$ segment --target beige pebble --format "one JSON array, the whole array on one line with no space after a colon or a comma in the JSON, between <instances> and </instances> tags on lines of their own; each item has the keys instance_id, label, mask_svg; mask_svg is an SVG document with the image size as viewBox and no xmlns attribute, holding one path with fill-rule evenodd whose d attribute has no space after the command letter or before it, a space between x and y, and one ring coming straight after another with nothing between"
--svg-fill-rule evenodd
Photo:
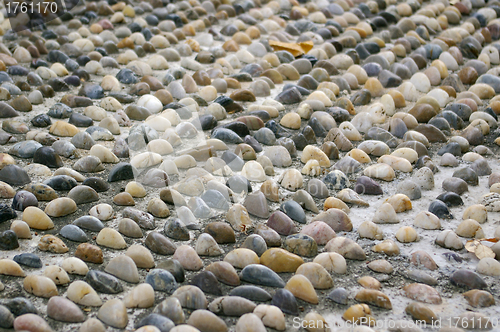
<instances>
[{"instance_id":1,"label":"beige pebble","mask_svg":"<svg viewBox=\"0 0 500 332\"><path fill-rule=\"evenodd\" d=\"M157 218L166 218L171 215L170 214L170 210L169 210L167 205L159 198L154 198L148 203L147 210L147 211Z\"/></svg>"},{"instance_id":2,"label":"beige pebble","mask_svg":"<svg viewBox=\"0 0 500 332\"><path fill-rule=\"evenodd\" d=\"M285 289L289 290L296 297L307 302L314 304L318 304L318 297L316 292L313 286L309 280L304 276L299 274L295 274L287 283Z\"/></svg>"},{"instance_id":3,"label":"beige pebble","mask_svg":"<svg viewBox=\"0 0 500 332\"><path fill-rule=\"evenodd\" d=\"M6 275L11 276L24 277L25 273L21 267L18 263L11 259L0 259L0 275Z\"/></svg>"},{"instance_id":4,"label":"beige pebble","mask_svg":"<svg viewBox=\"0 0 500 332\"><path fill-rule=\"evenodd\" d=\"M84 306L91 306L98 307L102 305L102 301L96 291L87 283L81 280L76 280L69 285L66 295L69 299L77 304Z\"/></svg>"},{"instance_id":5,"label":"beige pebble","mask_svg":"<svg viewBox=\"0 0 500 332\"><path fill-rule=\"evenodd\" d=\"M69 257L65 259L64 259L61 265L61 266L67 273L71 274L82 275L86 275L89 270L89 269L86 263L80 259L76 257Z\"/></svg>"},{"instance_id":6,"label":"beige pebble","mask_svg":"<svg viewBox=\"0 0 500 332\"><path fill-rule=\"evenodd\" d=\"M51 126L49 130L49 133L57 136L66 137L72 137L78 133L79 129L75 126L69 123L62 121L55 121Z\"/></svg>"},{"instance_id":7,"label":"beige pebble","mask_svg":"<svg viewBox=\"0 0 500 332\"><path fill-rule=\"evenodd\" d=\"M145 196L146 196L147 193L146 190L143 185L135 181L131 181L126 185L125 190L125 192L129 193L132 197L141 198Z\"/></svg>"},{"instance_id":8,"label":"beige pebble","mask_svg":"<svg viewBox=\"0 0 500 332\"><path fill-rule=\"evenodd\" d=\"M440 219L435 215L427 211L422 211L416 215L414 221L413 225L427 230L431 230L440 229L441 227Z\"/></svg>"},{"instance_id":9,"label":"beige pebble","mask_svg":"<svg viewBox=\"0 0 500 332\"><path fill-rule=\"evenodd\" d=\"M435 240L435 243L442 247L450 249L458 250L462 249L464 245L463 246L462 240L458 237L456 233L451 230L444 230L438 234Z\"/></svg>"},{"instance_id":10,"label":"beige pebble","mask_svg":"<svg viewBox=\"0 0 500 332\"><path fill-rule=\"evenodd\" d=\"M252 264L259 264L260 262L259 256L252 250L244 248L238 248L229 252L224 258L224 262L230 263L233 267L242 269L246 266Z\"/></svg>"},{"instance_id":11,"label":"beige pebble","mask_svg":"<svg viewBox=\"0 0 500 332\"><path fill-rule=\"evenodd\" d=\"M123 238L118 231L115 230L111 228L106 227L101 230L97 236L96 241L97 244L114 249L123 249L127 247L127 245Z\"/></svg>"},{"instance_id":12,"label":"beige pebble","mask_svg":"<svg viewBox=\"0 0 500 332\"><path fill-rule=\"evenodd\" d=\"M395 177L396 176L394 170L391 166L384 163L382 164L376 164L369 166L364 170L363 174L369 177L386 181L392 181Z\"/></svg>"},{"instance_id":13,"label":"beige pebble","mask_svg":"<svg viewBox=\"0 0 500 332\"><path fill-rule=\"evenodd\" d=\"M358 228L358 233L360 237L364 238L368 238L374 240L379 240L383 239L383 233L379 226L377 226L374 222L370 221L364 221Z\"/></svg>"},{"instance_id":14,"label":"beige pebble","mask_svg":"<svg viewBox=\"0 0 500 332\"><path fill-rule=\"evenodd\" d=\"M128 293L127 293L123 299L123 302L127 308L149 308L154 305L155 295L153 287L147 283L143 283L135 287Z\"/></svg>"},{"instance_id":15,"label":"beige pebble","mask_svg":"<svg viewBox=\"0 0 500 332\"><path fill-rule=\"evenodd\" d=\"M56 285L62 285L67 284L71 281L66 271L62 268L58 266L54 265L51 265L46 267L43 273L45 277L47 277L53 281Z\"/></svg>"},{"instance_id":16,"label":"beige pebble","mask_svg":"<svg viewBox=\"0 0 500 332\"><path fill-rule=\"evenodd\" d=\"M27 223L30 228L45 230L53 228L54 224L50 218L45 212L40 209L36 207L31 206L26 208L23 212L23 218L22 216L23 221Z\"/></svg>"},{"instance_id":17,"label":"beige pebble","mask_svg":"<svg viewBox=\"0 0 500 332\"><path fill-rule=\"evenodd\" d=\"M55 199L48 203L44 211L48 216L53 217L60 217L68 215L75 212L77 210L77 206L75 202L70 198L65 197L61 197Z\"/></svg>"},{"instance_id":18,"label":"beige pebble","mask_svg":"<svg viewBox=\"0 0 500 332\"><path fill-rule=\"evenodd\" d=\"M93 206L89 211L89 215L90 215L97 218L102 221L106 221L111 219L114 213L113 208L111 205L104 203Z\"/></svg>"},{"instance_id":19,"label":"beige pebble","mask_svg":"<svg viewBox=\"0 0 500 332\"><path fill-rule=\"evenodd\" d=\"M23 287L25 291L38 297L42 297L49 298L53 296L57 296L59 294L55 283L49 278L44 276L32 275L28 275L23 281Z\"/></svg>"},{"instance_id":20,"label":"beige pebble","mask_svg":"<svg viewBox=\"0 0 500 332\"><path fill-rule=\"evenodd\" d=\"M485 238L485 235L483 230L479 223L476 220L472 219L465 219L458 225L455 231L458 236L469 238Z\"/></svg>"},{"instance_id":21,"label":"beige pebble","mask_svg":"<svg viewBox=\"0 0 500 332\"><path fill-rule=\"evenodd\" d=\"M398 230L395 235L398 241L404 243L414 242L418 240L419 237L415 229L409 226L404 226L399 229Z\"/></svg>"},{"instance_id":22,"label":"beige pebble","mask_svg":"<svg viewBox=\"0 0 500 332\"><path fill-rule=\"evenodd\" d=\"M32 237L29 225L24 221L18 220L14 220L10 226L10 230L14 231L19 239L31 239Z\"/></svg>"},{"instance_id":23,"label":"beige pebble","mask_svg":"<svg viewBox=\"0 0 500 332\"><path fill-rule=\"evenodd\" d=\"M301 120L300 115L294 112L291 112L284 115L280 122L281 125L287 128L294 129L299 129L301 124Z\"/></svg>"},{"instance_id":24,"label":"beige pebble","mask_svg":"<svg viewBox=\"0 0 500 332\"><path fill-rule=\"evenodd\" d=\"M135 204L135 202L132 196L132 195L127 192L123 192L118 194L113 197L113 203L114 203L119 206L134 206Z\"/></svg>"},{"instance_id":25,"label":"beige pebble","mask_svg":"<svg viewBox=\"0 0 500 332\"><path fill-rule=\"evenodd\" d=\"M412 204L410 199L406 195L402 194L397 194L388 198L385 202L389 203L394 209L396 213L399 213L407 211L412 209Z\"/></svg>"}]
</instances>

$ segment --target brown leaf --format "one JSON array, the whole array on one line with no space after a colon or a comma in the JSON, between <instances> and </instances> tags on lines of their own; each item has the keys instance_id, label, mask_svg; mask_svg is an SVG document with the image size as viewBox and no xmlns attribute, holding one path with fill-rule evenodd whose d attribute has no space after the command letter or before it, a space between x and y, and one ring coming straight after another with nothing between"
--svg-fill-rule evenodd
<instances>
[{"instance_id":1,"label":"brown leaf","mask_svg":"<svg viewBox=\"0 0 500 332\"><path fill-rule=\"evenodd\" d=\"M284 50L289 51L294 57L298 57L306 53L311 50L313 46L313 42L310 41L298 43L288 43L271 40L269 40L269 44L275 51Z\"/></svg>"},{"instance_id":2,"label":"brown leaf","mask_svg":"<svg viewBox=\"0 0 500 332\"><path fill-rule=\"evenodd\" d=\"M480 241L486 241L490 242L497 243L500 239L494 238L482 238L484 239L480 239Z\"/></svg>"},{"instance_id":3,"label":"brown leaf","mask_svg":"<svg viewBox=\"0 0 500 332\"><path fill-rule=\"evenodd\" d=\"M495 254L490 247L480 244L477 247L476 245L475 254L478 259L480 259L488 257L493 258L495 257Z\"/></svg>"},{"instance_id":4,"label":"brown leaf","mask_svg":"<svg viewBox=\"0 0 500 332\"><path fill-rule=\"evenodd\" d=\"M475 239L474 240L470 240L466 242L465 247L466 248L468 252L470 252L474 253L476 249L476 247L480 244L479 240Z\"/></svg>"}]
</instances>

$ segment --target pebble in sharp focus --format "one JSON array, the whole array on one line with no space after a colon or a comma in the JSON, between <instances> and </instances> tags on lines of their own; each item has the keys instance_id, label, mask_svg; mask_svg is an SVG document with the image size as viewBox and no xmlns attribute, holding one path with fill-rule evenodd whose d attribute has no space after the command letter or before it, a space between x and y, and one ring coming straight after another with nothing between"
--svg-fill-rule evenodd
<instances>
[{"instance_id":1,"label":"pebble in sharp focus","mask_svg":"<svg viewBox=\"0 0 500 332\"><path fill-rule=\"evenodd\" d=\"M414 321L443 321L442 331L465 329L473 323L482 330L494 329L500 272L500 177L498 116L500 112L500 4L497 0L426 1L366 0L291 0L90 1L81 0L69 14L49 16L43 27L14 30L4 7L0 16L0 267L0 328L31 331L101 331L119 329L142 331L234 331L297 330L295 316L301 318L307 331L327 331L325 325L365 322L367 331L375 331L378 322L393 321L396 330Z\"/></svg>"}]
</instances>

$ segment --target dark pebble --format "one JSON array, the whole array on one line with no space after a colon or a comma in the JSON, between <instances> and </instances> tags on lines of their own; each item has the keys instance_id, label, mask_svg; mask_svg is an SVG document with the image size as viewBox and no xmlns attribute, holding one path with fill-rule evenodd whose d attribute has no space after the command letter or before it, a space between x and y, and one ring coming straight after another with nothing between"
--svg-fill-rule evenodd
<instances>
[{"instance_id":1,"label":"dark pebble","mask_svg":"<svg viewBox=\"0 0 500 332\"><path fill-rule=\"evenodd\" d=\"M171 255L176 251L176 246L166 237L160 233L152 231L148 234L145 240L145 244L151 251L160 255Z\"/></svg>"},{"instance_id":2,"label":"dark pebble","mask_svg":"<svg viewBox=\"0 0 500 332\"><path fill-rule=\"evenodd\" d=\"M247 125L245 123L237 121L234 121L224 125L223 126L222 128L225 128L230 130L235 133L242 138L248 135L250 135L250 132Z\"/></svg>"},{"instance_id":3,"label":"dark pebble","mask_svg":"<svg viewBox=\"0 0 500 332\"><path fill-rule=\"evenodd\" d=\"M437 200L439 200L443 202L449 207L455 206L459 206L464 204L462 198L457 194L453 192L447 192L440 194L437 198Z\"/></svg>"},{"instance_id":4,"label":"dark pebble","mask_svg":"<svg viewBox=\"0 0 500 332\"><path fill-rule=\"evenodd\" d=\"M0 328L9 329L13 328L14 318L15 320L14 315L10 312L8 308L2 305L0 305Z\"/></svg>"},{"instance_id":5,"label":"dark pebble","mask_svg":"<svg viewBox=\"0 0 500 332\"><path fill-rule=\"evenodd\" d=\"M212 272L208 271L202 271L194 276L190 281L190 284L198 287L204 292L209 294L213 294L218 296L222 295L222 291L219 282L216 277Z\"/></svg>"},{"instance_id":6,"label":"dark pebble","mask_svg":"<svg viewBox=\"0 0 500 332\"><path fill-rule=\"evenodd\" d=\"M444 190L453 192L459 195L463 194L464 192L468 191L468 187L467 183L463 180L459 178L453 177L444 180L442 184L442 187Z\"/></svg>"},{"instance_id":7,"label":"dark pebble","mask_svg":"<svg viewBox=\"0 0 500 332\"><path fill-rule=\"evenodd\" d=\"M40 114L36 116L31 120L31 124L35 127L39 127L41 128L46 127L52 124L52 122L48 114Z\"/></svg>"},{"instance_id":8,"label":"dark pebble","mask_svg":"<svg viewBox=\"0 0 500 332\"><path fill-rule=\"evenodd\" d=\"M184 282L185 278L185 272L183 267L180 263L180 262L174 259L168 259L166 260L160 261L157 266L158 269L162 269L167 271L171 273L174 277L177 282L180 283Z\"/></svg>"},{"instance_id":9,"label":"dark pebble","mask_svg":"<svg viewBox=\"0 0 500 332\"><path fill-rule=\"evenodd\" d=\"M453 285L460 287L464 287L470 289L485 289L488 287L485 281L475 272L463 269L461 269L456 271L450 276L450 280Z\"/></svg>"},{"instance_id":10,"label":"dark pebble","mask_svg":"<svg viewBox=\"0 0 500 332\"><path fill-rule=\"evenodd\" d=\"M29 206L33 206L37 207L38 205L38 201L35 195L25 190L21 190L16 193L16 194L13 199L12 204L12 208L19 211L24 211L25 208Z\"/></svg>"},{"instance_id":11,"label":"dark pebble","mask_svg":"<svg viewBox=\"0 0 500 332\"><path fill-rule=\"evenodd\" d=\"M355 186L354 187L354 191L359 194L374 195L382 195L383 191L380 185L374 180L366 176L360 176L356 182Z\"/></svg>"},{"instance_id":12,"label":"dark pebble","mask_svg":"<svg viewBox=\"0 0 500 332\"><path fill-rule=\"evenodd\" d=\"M455 156L461 156L462 154L460 145L456 142L451 142L449 143L438 150L438 155L442 156L443 155L446 153L450 153Z\"/></svg>"},{"instance_id":13,"label":"dark pebble","mask_svg":"<svg viewBox=\"0 0 500 332\"><path fill-rule=\"evenodd\" d=\"M249 236L248 236L245 240L241 246L242 248L246 248L251 250L255 252L258 256L261 256L268 248L266 242L263 237L257 234L253 234Z\"/></svg>"},{"instance_id":14,"label":"dark pebble","mask_svg":"<svg viewBox=\"0 0 500 332\"><path fill-rule=\"evenodd\" d=\"M130 163L122 162L114 166L111 170L108 177L108 182L113 182L117 181L133 179L137 176L138 172Z\"/></svg>"},{"instance_id":15,"label":"dark pebble","mask_svg":"<svg viewBox=\"0 0 500 332\"><path fill-rule=\"evenodd\" d=\"M81 96L85 96L91 99L100 99L104 97L104 91L102 87L100 85L96 84L88 83L83 84L83 85L79 91L79 95Z\"/></svg>"},{"instance_id":16,"label":"dark pebble","mask_svg":"<svg viewBox=\"0 0 500 332\"><path fill-rule=\"evenodd\" d=\"M10 230L6 230L6 231L0 233L0 250L11 250L15 249L19 247L19 244L17 235L14 231Z\"/></svg>"},{"instance_id":17,"label":"dark pebble","mask_svg":"<svg viewBox=\"0 0 500 332\"><path fill-rule=\"evenodd\" d=\"M180 219L174 218L165 223L164 230L165 235L176 240L183 241L188 241L190 238L189 231L182 221Z\"/></svg>"},{"instance_id":18,"label":"dark pebble","mask_svg":"<svg viewBox=\"0 0 500 332\"><path fill-rule=\"evenodd\" d=\"M104 227L103 223L97 218L93 216L88 215L86 216L82 216L75 220L72 224L79 227L80 228L92 231L93 232L97 232L101 231Z\"/></svg>"},{"instance_id":19,"label":"dark pebble","mask_svg":"<svg viewBox=\"0 0 500 332\"><path fill-rule=\"evenodd\" d=\"M79 113L75 112L70 116L69 120L69 124L70 123L78 127L88 127L93 125L93 120L89 117Z\"/></svg>"},{"instance_id":20,"label":"dark pebble","mask_svg":"<svg viewBox=\"0 0 500 332\"><path fill-rule=\"evenodd\" d=\"M90 177L86 179L85 179L82 184L88 186L92 188L97 192L104 192L108 190L109 190L110 186L106 181L100 178L96 177Z\"/></svg>"},{"instance_id":21,"label":"dark pebble","mask_svg":"<svg viewBox=\"0 0 500 332\"><path fill-rule=\"evenodd\" d=\"M70 190L78 185L76 180L72 177L65 175L57 175L43 182L45 184L57 191L68 191Z\"/></svg>"},{"instance_id":22,"label":"dark pebble","mask_svg":"<svg viewBox=\"0 0 500 332\"><path fill-rule=\"evenodd\" d=\"M285 287L285 283L278 274L273 271L269 268L263 265L257 264L250 264L245 267L241 272L240 279L249 283L265 286L281 288Z\"/></svg>"},{"instance_id":23,"label":"dark pebble","mask_svg":"<svg viewBox=\"0 0 500 332\"><path fill-rule=\"evenodd\" d=\"M20 316L24 314L30 313L37 314L37 310L36 308L31 301L26 298L22 297L17 297L15 298L2 300L2 305L6 306L14 316Z\"/></svg>"},{"instance_id":24,"label":"dark pebble","mask_svg":"<svg viewBox=\"0 0 500 332\"><path fill-rule=\"evenodd\" d=\"M14 209L5 204L0 204L0 223L13 219L17 217L17 215Z\"/></svg>"},{"instance_id":25,"label":"dark pebble","mask_svg":"<svg viewBox=\"0 0 500 332\"><path fill-rule=\"evenodd\" d=\"M27 266L33 268L41 268L43 265L41 260L36 254L30 253L23 253L15 256L13 258L14 261L21 265Z\"/></svg>"},{"instance_id":26,"label":"dark pebble","mask_svg":"<svg viewBox=\"0 0 500 332\"><path fill-rule=\"evenodd\" d=\"M306 222L306 216L304 211L300 204L293 200L289 200L280 205L280 210L282 211L293 220L294 220L300 223L305 224Z\"/></svg>"},{"instance_id":27,"label":"dark pebble","mask_svg":"<svg viewBox=\"0 0 500 332\"><path fill-rule=\"evenodd\" d=\"M69 224L71 225L66 225L60 230L59 234L63 237L69 240L76 242L87 242L88 238L84 231L79 227L73 224L74 225Z\"/></svg>"},{"instance_id":28,"label":"dark pebble","mask_svg":"<svg viewBox=\"0 0 500 332\"><path fill-rule=\"evenodd\" d=\"M174 292L177 287L177 283L173 275L169 271L161 269L154 269L148 273L146 277L145 282L150 284L156 292L157 291L166 292L170 294Z\"/></svg>"},{"instance_id":29,"label":"dark pebble","mask_svg":"<svg viewBox=\"0 0 500 332\"><path fill-rule=\"evenodd\" d=\"M430 205L428 210L439 218L442 219L452 219L454 218L452 214L450 212L446 204L443 202L439 200L434 200Z\"/></svg>"},{"instance_id":30,"label":"dark pebble","mask_svg":"<svg viewBox=\"0 0 500 332\"><path fill-rule=\"evenodd\" d=\"M33 162L36 163L42 164L52 168L58 168L63 166L64 165L61 158L60 157L55 151L52 147L48 147L44 146L46 147L42 147L35 151L33 158Z\"/></svg>"},{"instance_id":31,"label":"dark pebble","mask_svg":"<svg viewBox=\"0 0 500 332\"><path fill-rule=\"evenodd\" d=\"M463 180L468 184L475 186L478 185L479 181L478 176L475 171L470 168L471 167L465 167L455 171L452 176L456 178L459 178Z\"/></svg>"},{"instance_id":32,"label":"dark pebble","mask_svg":"<svg viewBox=\"0 0 500 332\"><path fill-rule=\"evenodd\" d=\"M243 141L239 135L233 131L229 129L221 127L215 129L214 130L211 135L211 138L215 138L220 140L226 143L234 144L238 144L243 143Z\"/></svg>"},{"instance_id":33,"label":"dark pebble","mask_svg":"<svg viewBox=\"0 0 500 332\"><path fill-rule=\"evenodd\" d=\"M276 306L281 309L284 313L296 316L299 314L298 304L296 299L294 295L289 291L285 289L278 289L274 295L271 304Z\"/></svg>"},{"instance_id":34,"label":"dark pebble","mask_svg":"<svg viewBox=\"0 0 500 332\"><path fill-rule=\"evenodd\" d=\"M26 171L20 167L16 165L8 165L0 170L0 180L14 186L21 186L27 184L31 182L30 178Z\"/></svg>"},{"instance_id":35,"label":"dark pebble","mask_svg":"<svg viewBox=\"0 0 500 332\"><path fill-rule=\"evenodd\" d=\"M253 301L266 302L271 300L272 296L265 290L259 287L255 286L247 285L243 285L232 289L229 294L231 296L239 296L247 299Z\"/></svg>"},{"instance_id":36,"label":"dark pebble","mask_svg":"<svg viewBox=\"0 0 500 332\"><path fill-rule=\"evenodd\" d=\"M168 318L164 316L157 314L153 313L143 318L135 324L135 328L137 329L144 326L155 326L161 332L168 332L175 327L175 324Z\"/></svg>"},{"instance_id":37,"label":"dark pebble","mask_svg":"<svg viewBox=\"0 0 500 332\"><path fill-rule=\"evenodd\" d=\"M85 277L85 281L91 286L98 292L108 294L115 294L119 293L123 291L123 287L119 279L108 273L98 270L90 270Z\"/></svg>"},{"instance_id":38,"label":"dark pebble","mask_svg":"<svg viewBox=\"0 0 500 332\"><path fill-rule=\"evenodd\" d=\"M250 135L248 135L244 137L244 142L252 147L256 153L258 153L262 151L262 147L260 143L253 137Z\"/></svg>"}]
</instances>

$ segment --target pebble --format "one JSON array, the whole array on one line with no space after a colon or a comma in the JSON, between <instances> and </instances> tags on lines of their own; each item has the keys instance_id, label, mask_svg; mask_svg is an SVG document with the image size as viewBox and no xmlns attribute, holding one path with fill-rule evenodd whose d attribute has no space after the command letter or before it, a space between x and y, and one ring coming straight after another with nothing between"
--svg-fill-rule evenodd
<instances>
[{"instance_id":1,"label":"pebble","mask_svg":"<svg viewBox=\"0 0 500 332\"><path fill-rule=\"evenodd\" d=\"M424 321L428 323L432 323L437 319L438 319L437 315L431 309L425 305L417 302L412 302L406 307L405 311L415 319Z\"/></svg>"},{"instance_id":2,"label":"pebble","mask_svg":"<svg viewBox=\"0 0 500 332\"><path fill-rule=\"evenodd\" d=\"M442 304L442 299L438 292L432 287L428 285L418 283L414 283L406 286L404 288L405 293L408 298L419 301L420 302L432 304Z\"/></svg>"},{"instance_id":3,"label":"pebble","mask_svg":"<svg viewBox=\"0 0 500 332\"><path fill-rule=\"evenodd\" d=\"M41 268L42 266L42 262L40 258L35 254L29 253L22 253L24 254L19 254L13 257L13 259L16 263L27 266L33 268Z\"/></svg>"},{"instance_id":4,"label":"pebble","mask_svg":"<svg viewBox=\"0 0 500 332\"><path fill-rule=\"evenodd\" d=\"M32 275L28 275L23 281L23 287L25 291L38 297L42 297L49 298L58 295L58 291L56 285L52 280L47 277L43 276Z\"/></svg>"},{"instance_id":5,"label":"pebble","mask_svg":"<svg viewBox=\"0 0 500 332\"><path fill-rule=\"evenodd\" d=\"M75 256L85 262L95 263L96 264L102 264L103 260L103 255L102 250L98 247L89 243L82 243L77 247L75 252Z\"/></svg>"},{"instance_id":6,"label":"pebble","mask_svg":"<svg viewBox=\"0 0 500 332\"><path fill-rule=\"evenodd\" d=\"M139 276L136 264L129 256L124 255L120 255L110 260L105 269L105 271L117 277L118 278L131 283L139 283Z\"/></svg>"},{"instance_id":7,"label":"pebble","mask_svg":"<svg viewBox=\"0 0 500 332\"><path fill-rule=\"evenodd\" d=\"M125 328L128 323L128 317L126 307L122 301L118 299L111 299L102 305L98 312L97 317L104 323L113 327L121 329Z\"/></svg>"},{"instance_id":8,"label":"pebble","mask_svg":"<svg viewBox=\"0 0 500 332\"><path fill-rule=\"evenodd\" d=\"M345 306L350 296L334 273L353 277L350 259L367 260L367 268L382 281L392 269L400 272L399 255L408 256L415 269L402 272L406 278L428 285L442 284L443 276L435 277L419 269L448 270L448 264L461 264L460 269L474 270L476 265L447 250L463 250L463 238L482 238L499 207L496 183L481 185L496 166L493 138L499 106L494 94L500 89L495 66L500 61L494 44L497 37L494 4L463 1L448 7L439 4L329 3L268 3L261 7L251 4L173 3L163 8L157 4L89 4L68 21L44 31L5 32L4 40L19 46L11 52L5 47L1 54L0 116L5 119L0 141L8 154L0 155L0 196L9 201L0 207L0 220L5 223L0 243L14 255L24 246L42 245L38 255L42 262L57 252L68 274L89 274L86 262L109 265L119 256L132 259L113 268L130 267L135 282L144 281L139 275L167 283L176 297L167 298L153 313L136 320L137 308L152 307L155 297L152 285L141 284L122 297L104 296L106 301L120 300L121 319L104 323L121 329L191 331L217 330L256 331L288 329L283 312L314 321L324 321L321 306L311 312L310 304L299 306L295 297L321 302L325 296ZM207 298L203 292L243 297L252 301L270 301L271 295L257 287L231 292L242 282L269 287L273 301L243 313L242 319L222 320L207 310ZM337 311L352 323L364 319L369 327L388 315L369 308L400 300L391 283L383 283L389 302L380 293L361 291L362 303ZM430 321L447 313L418 302L405 302L408 318ZM35 316L40 328L19 326L20 330L66 329L67 325ZM477 273L496 274L496 261L484 258L477 264ZM71 254L66 245L49 231L54 227L64 240L83 241ZM104 331L100 321L90 317L80 331ZM75 284L88 292L89 306L103 303L91 287ZM87 306L75 293L74 281L68 289L67 298ZM381 223L400 223L392 239ZM458 316L463 322L484 319L477 313ZM120 205L136 204L135 208L115 208L107 204L112 199ZM455 296L458 289L438 290L444 298ZM169 271L168 279L153 278L153 271ZM422 246L434 247L437 256L423 255ZM459 283L477 278L448 275ZM197 311L185 318L180 305ZM347 233L355 230L362 239L354 242ZM337 289L329 295L316 289L332 289L334 279ZM46 266L49 275L59 275L55 266ZM185 277L184 269L201 270L205 270ZM286 263L279 267L272 260L275 255ZM124 256L108 254L129 247ZM153 255L173 255L178 261ZM436 185L444 190L432 197ZM465 311L463 300L456 309ZM40 104L48 109L39 115ZM363 285L376 285L373 278ZM211 304L224 304L226 297ZM288 283L294 292L282 289ZM307 327L312 332L326 329Z\"/></svg>"},{"instance_id":9,"label":"pebble","mask_svg":"<svg viewBox=\"0 0 500 332\"><path fill-rule=\"evenodd\" d=\"M13 323L14 330L18 330L37 331L48 332L53 331L49 324L41 317L36 314L31 313L27 313L17 317Z\"/></svg>"},{"instance_id":10,"label":"pebble","mask_svg":"<svg viewBox=\"0 0 500 332\"><path fill-rule=\"evenodd\" d=\"M67 258L62 262L61 266L67 273L71 274L82 275L86 275L89 270L87 265L81 259L74 257L69 257L71 258Z\"/></svg>"},{"instance_id":11,"label":"pebble","mask_svg":"<svg viewBox=\"0 0 500 332\"><path fill-rule=\"evenodd\" d=\"M182 245L177 248L172 258L180 262L184 269L194 271L198 271L203 267L203 263L196 252L192 247L186 245Z\"/></svg>"},{"instance_id":12,"label":"pebble","mask_svg":"<svg viewBox=\"0 0 500 332\"><path fill-rule=\"evenodd\" d=\"M74 200L70 198L64 197L60 197L62 198L57 198L48 203L44 211L48 216L53 217L60 217L65 216L74 212L77 210L77 206Z\"/></svg>"},{"instance_id":13,"label":"pebble","mask_svg":"<svg viewBox=\"0 0 500 332\"><path fill-rule=\"evenodd\" d=\"M463 293L463 295L469 304L474 307L488 307L495 304L495 301L493 297L490 293L486 291L473 289L467 292Z\"/></svg>"},{"instance_id":14,"label":"pebble","mask_svg":"<svg viewBox=\"0 0 500 332\"><path fill-rule=\"evenodd\" d=\"M78 306L72 302L62 297L58 296L53 296L55 297L51 297L47 304L47 315L51 318L57 321L74 323L83 322L85 318L84 314Z\"/></svg>"}]
</instances>

